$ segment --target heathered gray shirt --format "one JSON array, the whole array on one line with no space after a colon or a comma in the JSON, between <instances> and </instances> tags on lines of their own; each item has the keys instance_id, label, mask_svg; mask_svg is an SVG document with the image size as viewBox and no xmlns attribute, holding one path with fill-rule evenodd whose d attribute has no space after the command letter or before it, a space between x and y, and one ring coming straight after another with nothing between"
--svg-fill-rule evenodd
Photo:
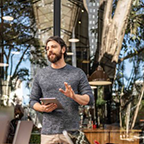
<instances>
[{"instance_id":1,"label":"heathered gray shirt","mask_svg":"<svg viewBox=\"0 0 144 144\"><path fill-rule=\"evenodd\" d=\"M60 102L63 105L64 109L60 110L54 110L53 112L47 113L43 113L43 125L41 133L44 134L57 134L62 133L63 130L66 130L79 129L79 115L78 108L79 104L72 99L59 92L59 88L61 88L65 90L64 82L67 82L72 88L76 94L81 94L81 95L85 94L89 95L90 98L89 105L93 105L93 95L86 76L84 72L80 69L67 64L67 65L62 68L58 69L54 69L50 66L47 67L40 70L36 75L33 84L30 100L30 106L33 107L33 106L36 102L40 102L39 98L43 97L45 98L56 97Z\"/></svg>"}]
</instances>

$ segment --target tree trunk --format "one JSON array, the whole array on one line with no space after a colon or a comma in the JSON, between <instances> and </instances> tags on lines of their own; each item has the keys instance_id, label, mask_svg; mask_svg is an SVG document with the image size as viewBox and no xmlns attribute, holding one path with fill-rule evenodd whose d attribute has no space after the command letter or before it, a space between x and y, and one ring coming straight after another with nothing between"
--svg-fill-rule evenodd
<instances>
[{"instance_id":1,"label":"tree trunk","mask_svg":"<svg viewBox=\"0 0 144 144\"><path fill-rule=\"evenodd\" d=\"M141 94L138 102L137 105L134 115L133 122L131 126L131 128L132 130L135 124L138 113L141 102L144 94L144 84L141 90Z\"/></svg>"},{"instance_id":2,"label":"tree trunk","mask_svg":"<svg viewBox=\"0 0 144 144\"><path fill-rule=\"evenodd\" d=\"M113 0L106 1L104 16L103 19L104 19L103 24L103 28L102 37L100 53L99 57L99 61L100 61L105 53L106 53L112 56L112 62L118 62L118 60L122 45L122 43L124 36L127 25L127 23L129 16L130 11L132 3L132 0L119 0L117 4L117 5L113 18L112 17L112 4Z\"/></svg>"},{"instance_id":3,"label":"tree trunk","mask_svg":"<svg viewBox=\"0 0 144 144\"><path fill-rule=\"evenodd\" d=\"M131 108L131 102L130 102L127 107L126 114L126 122L125 120L126 124L126 131L128 134L129 128L130 116L131 112L130 114Z\"/></svg>"},{"instance_id":4,"label":"tree trunk","mask_svg":"<svg viewBox=\"0 0 144 144\"><path fill-rule=\"evenodd\" d=\"M4 48L3 44L4 40L3 41L3 36L4 35L0 34L0 46L1 44L0 49L0 63L4 63L3 52L4 52ZM3 33L3 25L4 21L2 17L3 17L3 10L2 7L0 13L1 11L1 18L0 29L0 33ZM0 78L3 79L4 77L4 67L1 67L0 65ZM0 2L1 6L3 6L3 1L1 0L1 4ZM1 85L0 88L1 90Z\"/></svg>"},{"instance_id":5,"label":"tree trunk","mask_svg":"<svg viewBox=\"0 0 144 144\"><path fill-rule=\"evenodd\" d=\"M123 127L122 118L122 98L124 89L124 85L121 90L121 93L119 98L120 102L119 113L120 127L121 129Z\"/></svg>"},{"instance_id":6,"label":"tree trunk","mask_svg":"<svg viewBox=\"0 0 144 144\"><path fill-rule=\"evenodd\" d=\"M132 0L119 0L116 7L113 18L112 16L112 12L113 0L100 0L99 12L98 29L98 46L96 51L95 60L92 69L91 68L91 73L95 70L98 64L99 63L103 68L109 77L110 78L113 80L115 76L116 62L117 64L118 60L122 45L122 43L127 25L127 23L129 16L132 4Z\"/></svg>"}]
</instances>

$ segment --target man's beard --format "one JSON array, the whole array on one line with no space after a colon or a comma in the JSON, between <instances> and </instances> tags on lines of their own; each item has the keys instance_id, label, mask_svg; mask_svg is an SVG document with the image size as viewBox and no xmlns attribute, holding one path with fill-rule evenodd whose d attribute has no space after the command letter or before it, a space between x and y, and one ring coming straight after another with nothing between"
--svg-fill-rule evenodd
<instances>
[{"instance_id":1,"label":"man's beard","mask_svg":"<svg viewBox=\"0 0 144 144\"><path fill-rule=\"evenodd\" d=\"M62 58L62 52L61 50L59 54L53 53L49 53L51 54L47 56L49 61L52 63L56 63L58 61ZM49 56L54 55L54 57L51 57Z\"/></svg>"}]
</instances>

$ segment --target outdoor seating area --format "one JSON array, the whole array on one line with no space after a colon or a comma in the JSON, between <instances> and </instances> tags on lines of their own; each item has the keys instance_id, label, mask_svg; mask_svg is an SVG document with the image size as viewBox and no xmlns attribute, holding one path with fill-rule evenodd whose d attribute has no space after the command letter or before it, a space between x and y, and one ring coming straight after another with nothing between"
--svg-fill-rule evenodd
<instances>
[{"instance_id":1,"label":"outdoor seating area","mask_svg":"<svg viewBox=\"0 0 144 144\"><path fill-rule=\"evenodd\" d=\"M95 143L112 144L139 144L140 142L140 138L141 130L130 130L127 132L126 130L112 129L102 129L96 128L94 129L83 129L79 132L76 133L78 134L69 135L68 133L67 136L69 139L70 144L72 144L76 143L76 139L80 141L84 140L86 140L82 142L93 144ZM41 139L40 138L40 132L33 131L33 122L31 121L19 121L16 130L15 135L13 135L13 139L11 143L12 144L20 144L18 143L25 144L40 144ZM7 136L8 129L8 125L9 117L3 114L1 114L0 119L1 134L0 143L3 144L11 144L7 142L6 143L6 139L9 137L9 133ZM79 133L83 133L83 135L81 134ZM65 135L64 132L63 134Z\"/></svg>"}]
</instances>

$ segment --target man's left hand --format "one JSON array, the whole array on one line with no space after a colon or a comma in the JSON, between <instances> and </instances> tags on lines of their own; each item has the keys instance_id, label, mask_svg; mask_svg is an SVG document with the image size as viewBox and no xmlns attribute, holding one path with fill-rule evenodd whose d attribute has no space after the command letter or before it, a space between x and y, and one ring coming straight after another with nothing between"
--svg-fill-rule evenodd
<instances>
[{"instance_id":1,"label":"man's left hand","mask_svg":"<svg viewBox=\"0 0 144 144\"><path fill-rule=\"evenodd\" d=\"M72 88L70 87L72 86L67 84L69 83L64 82L65 88L65 90L64 90L60 88L59 91L63 93L64 95L73 99L75 98L75 94Z\"/></svg>"}]
</instances>

